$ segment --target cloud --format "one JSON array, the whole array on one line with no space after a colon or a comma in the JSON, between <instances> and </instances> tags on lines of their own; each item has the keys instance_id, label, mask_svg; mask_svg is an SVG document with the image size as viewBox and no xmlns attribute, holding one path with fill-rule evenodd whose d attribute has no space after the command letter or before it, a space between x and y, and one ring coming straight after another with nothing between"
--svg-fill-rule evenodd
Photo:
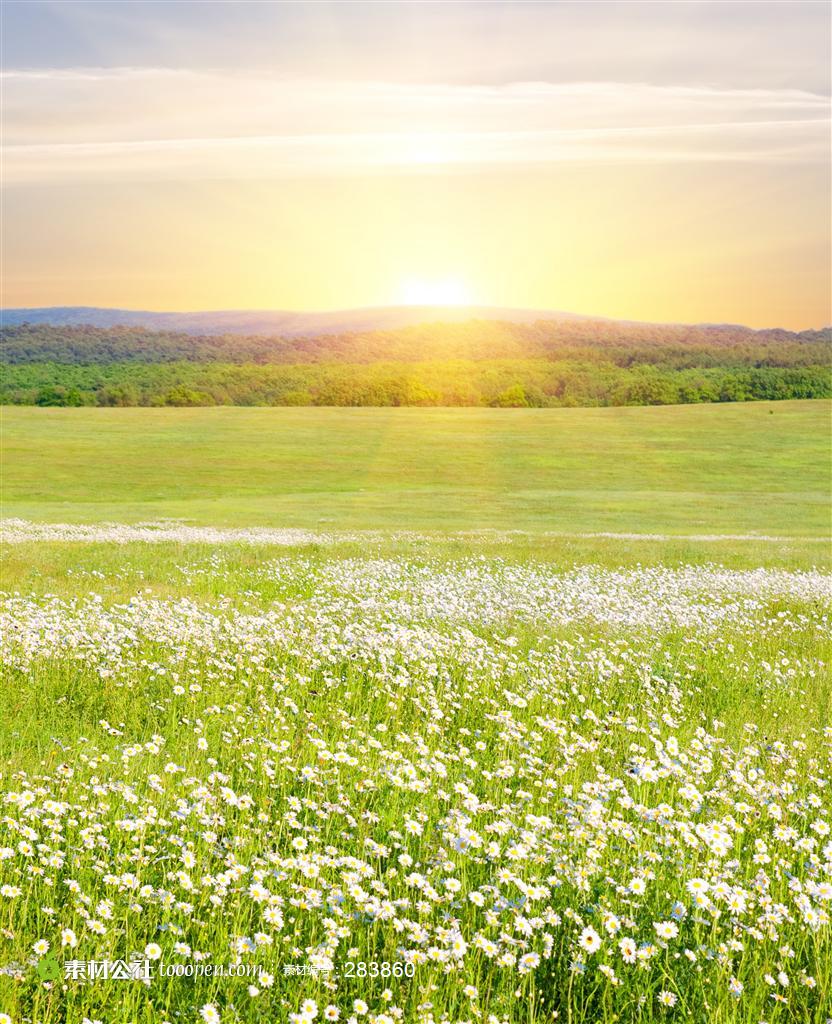
<instances>
[{"instance_id":1,"label":"cloud","mask_svg":"<svg viewBox=\"0 0 832 1024\"><path fill-rule=\"evenodd\" d=\"M279 70L285 77L306 76L329 79L493 84L532 79L554 82L582 81L602 75L611 81L741 87L792 87L829 92L830 5L814 0L729 0L658 3L647 0L581 0L441 3L399 2L248 3L195 0L136 3L101 0L6 0L3 7L3 67L145 66Z\"/></svg>"},{"instance_id":2,"label":"cloud","mask_svg":"<svg viewBox=\"0 0 832 1024\"><path fill-rule=\"evenodd\" d=\"M4 181L9 184L58 180L147 180L193 178L244 178L537 165L552 162L704 162L723 161L824 162L829 153L829 99L806 90L712 88L613 82L524 82L484 85L288 80L268 74L152 68L11 69L3 73Z\"/></svg>"}]
</instances>

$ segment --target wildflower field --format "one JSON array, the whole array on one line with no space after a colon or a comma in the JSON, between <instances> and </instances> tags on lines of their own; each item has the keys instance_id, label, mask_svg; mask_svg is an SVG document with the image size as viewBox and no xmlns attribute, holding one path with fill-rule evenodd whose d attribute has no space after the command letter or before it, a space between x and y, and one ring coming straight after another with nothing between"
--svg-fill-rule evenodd
<instances>
[{"instance_id":1,"label":"wildflower field","mask_svg":"<svg viewBox=\"0 0 832 1024\"><path fill-rule=\"evenodd\" d=\"M115 528L88 532L7 524L2 599L3 718L0 735L0 1012L2 1022L391 1022L822 1022L832 1016L832 738L828 641L832 598L824 545L742 541L676 546L661 540L491 537L270 536L167 531L157 538ZM65 965L131 960L148 976L108 980ZM241 976L208 974L206 965L228 965Z\"/></svg>"}]
</instances>

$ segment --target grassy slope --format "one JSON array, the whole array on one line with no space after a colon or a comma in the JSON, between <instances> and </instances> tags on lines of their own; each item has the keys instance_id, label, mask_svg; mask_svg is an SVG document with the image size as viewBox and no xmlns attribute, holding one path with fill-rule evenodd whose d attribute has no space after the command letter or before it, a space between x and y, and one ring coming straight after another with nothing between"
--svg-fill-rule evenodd
<instances>
[{"instance_id":1,"label":"grassy slope","mask_svg":"<svg viewBox=\"0 0 832 1024\"><path fill-rule=\"evenodd\" d=\"M566 531L615 531L687 533L766 533L820 537L828 531L829 463L829 402L794 402L650 408L550 410L398 409L54 409L8 408L3 410L3 515L51 521L138 521L172 516L203 524L300 526L329 529L395 528L457 530L485 528Z\"/></svg>"}]
</instances>

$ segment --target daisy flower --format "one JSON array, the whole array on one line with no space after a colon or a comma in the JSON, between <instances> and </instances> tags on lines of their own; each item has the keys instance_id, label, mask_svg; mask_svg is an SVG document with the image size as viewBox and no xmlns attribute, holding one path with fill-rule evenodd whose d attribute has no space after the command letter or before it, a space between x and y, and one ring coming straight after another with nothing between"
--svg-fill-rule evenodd
<instances>
[{"instance_id":1,"label":"daisy flower","mask_svg":"<svg viewBox=\"0 0 832 1024\"><path fill-rule=\"evenodd\" d=\"M601 946L601 941L600 937L593 927L589 926L584 928L579 937L578 943L584 951L591 954L596 952Z\"/></svg>"}]
</instances>

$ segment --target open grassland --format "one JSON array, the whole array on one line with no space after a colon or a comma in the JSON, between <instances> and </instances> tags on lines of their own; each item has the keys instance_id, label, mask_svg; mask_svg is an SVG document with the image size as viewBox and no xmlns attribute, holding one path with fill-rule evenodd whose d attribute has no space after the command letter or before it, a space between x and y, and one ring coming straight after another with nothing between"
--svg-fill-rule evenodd
<instances>
[{"instance_id":1,"label":"open grassland","mask_svg":"<svg viewBox=\"0 0 832 1024\"><path fill-rule=\"evenodd\" d=\"M820 401L649 408L536 410L414 409L51 409L7 408L3 410L3 515L55 522L138 522L168 517L207 525L301 527L316 530L392 529L454 531L490 528L501 530L694 534L757 534L826 537L828 529L830 403Z\"/></svg>"},{"instance_id":2,"label":"open grassland","mask_svg":"<svg viewBox=\"0 0 832 1024\"><path fill-rule=\"evenodd\" d=\"M4 499L5 527L0 605L3 711L0 717L0 1010L16 1023L316 1024L325 1019L362 1024L542 1024L546 1022L827 1024L832 1003L832 697L828 555L828 404L611 410L5 410ZM87 964L131 958L148 981L88 978ZM247 976L175 976L228 964ZM127 527L170 516L187 522Z\"/></svg>"}]
</instances>

